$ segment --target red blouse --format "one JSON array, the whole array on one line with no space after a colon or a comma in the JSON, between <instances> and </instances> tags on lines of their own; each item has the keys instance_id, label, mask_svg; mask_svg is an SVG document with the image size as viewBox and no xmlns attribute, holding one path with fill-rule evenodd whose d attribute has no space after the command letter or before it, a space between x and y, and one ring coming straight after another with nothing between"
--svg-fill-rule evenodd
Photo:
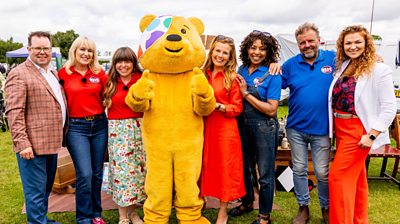
<instances>
[{"instance_id":1,"label":"red blouse","mask_svg":"<svg viewBox=\"0 0 400 224\"><path fill-rule=\"evenodd\" d=\"M333 88L332 93L332 103L333 109L352 114L356 115L354 100L356 84L356 81L353 76L349 77L342 77L338 79Z\"/></svg>"},{"instance_id":2,"label":"red blouse","mask_svg":"<svg viewBox=\"0 0 400 224\"><path fill-rule=\"evenodd\" d=\"M115 93L112 97L111 100L112 100L112 104L110 108L108 108L108 119L112 120L123 119L134 118L138 118L143 116L143 113L135 112L128 106L127 106L125 102L125 98L129 92L129 88L141 77L141 73L134 73L132 76L131 80L129 81L127 85L124 84L120 78L121 77L118 77L117 84L117 89Z\"/></svg>"},{"instance_id":3,"label":"red blouse","mask_svg":"<svg viewBox=\"0 0 400 224\"><path fill-rule=\"evenodd\" d=\"M58 72L61 84L64 86L65 92L67 96L67 100L69 116L73 118L80 118L88 116L97 115L102 114L105 110L103 103L103 94L105 89L107 78L106 74L102 69L98 74L94 74L90 68L83 77L78 71L77 73L73 67L71 67L72 74L70 75L67 73L65 67Z\"/></svg>"}]
</instances>

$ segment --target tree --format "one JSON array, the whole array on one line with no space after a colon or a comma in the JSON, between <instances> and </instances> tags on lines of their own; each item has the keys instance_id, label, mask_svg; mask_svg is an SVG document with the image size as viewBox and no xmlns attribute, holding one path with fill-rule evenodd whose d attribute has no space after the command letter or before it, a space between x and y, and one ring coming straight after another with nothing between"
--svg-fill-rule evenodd
<instances>
[{"instance_id":1,"label":"tree","mask_svg":"<svg viewBox=\"0 0 400 224\"><path fill-rule=\"evenodd\" d=\"M0 62L5 63L6 61L6 52L18 49L24 46L23 45L23 44L18 42L14 42L13 39L13 37L10 37L9 39L5 41L1 39L0 40ZM9 64L11 64L16 61L13 60L15 59L10 59L9 62Z\"/></svg>"},{"instance_id":2,"label":"tree","mask_svg":"<svg viewBox=\"0 0 400 224\"><path fill-rule=\"evenodd\" d=\"M373 34L372 36L373 40L377 40L381 41L382 39L383 38L379 35L377 35Z\"/></svg>"},{"instance_id":3,"label":"tree","mask_svg":"<svg viewBox=\"0 0 400 224\"><path fill-rule=\"evenodd\" d=\"M72 29L70 30L65 31L67 32L61 32L59 31L53 35L52 36L52 45L55 47L60 47L60 49L62 57L66 59L68 56L68 52L74 40L78 37L79 37L79 34L75 33L76 32Z\"/></svg>"}]
</instances>

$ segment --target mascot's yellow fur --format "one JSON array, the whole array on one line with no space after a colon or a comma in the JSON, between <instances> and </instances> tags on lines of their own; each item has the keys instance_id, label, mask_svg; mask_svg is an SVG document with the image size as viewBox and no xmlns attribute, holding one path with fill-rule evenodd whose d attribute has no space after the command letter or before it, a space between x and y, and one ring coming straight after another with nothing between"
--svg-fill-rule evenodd
<instances>
[{"instance_id":1,"label":"mascot's yellow fur","mask_svg":"<svg viewBox=\"0 0 400 224\"><path fill-rule=\"evenodd\" d=\"M202 66L205 59L205 50L199 35L203 33L205 27L199 18L186 18L175 16L162 16L146 15L141 19L140 28L143 33L139 53L139 61L145 70L140 80L130 88L126 102L134 111L144 112L142 131L145 149L147 154L147 173L145 187L148 197L144 205L144 223L168 223L172 205L174 205L179 223L203 224L210 222L200 215L204 202L199 196L199 189L197 183L201 171L203 142L203 117L209 114L214 110L216 103L212 89L203 73L198 67ZM173 200L173 191L176 195Z\"/></svg>"}]
</instances>

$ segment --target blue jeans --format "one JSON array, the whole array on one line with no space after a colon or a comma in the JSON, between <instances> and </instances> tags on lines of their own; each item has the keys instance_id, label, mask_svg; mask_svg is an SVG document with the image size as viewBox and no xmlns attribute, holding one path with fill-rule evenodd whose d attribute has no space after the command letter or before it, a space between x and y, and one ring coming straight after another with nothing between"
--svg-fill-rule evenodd
<instances>
[{"instance_id":1,"label":"blue jeans","mask_svg":"<svg viewBox=\"0 0 400 224\"><path fill-rule=\"evenodd\" d=\"M274 194L275 166L277 129L276 118L263 118L249 119L245 118L239 122L242 142L244 173L244 179L246 194L241 200L243 205L251 205L254 201L253 181L255 170L255 165L258 164L259 180L260 187L259 196L259 214L271 214Z\"/></svg>"},{"instance_id":2,"label":"blue jeans","mask_svg":"<svg viewBox=\"0 0 400 224\"><path fill-rule=\"evenodd\" d=\"M27 160L20 158L18 152L16 155L22 184L23 186L24 195L26 207L26 213L28 224L46 224L47 222L48 198L51 192L55 176L57 165L57 154L47 155L35 155L35 158L32 160Z\"/></svg>"},{"instance_id":3,"label":"blue jeans","mask_svg":"<svg viewBox=\"0 0 400 224\"><path fill-rule=\"evenodd\" d=\"M328 179L330 152L331 146L329 137L326 135L321 136L308 134L290 128L286 129L288 140L290 144L293 168L293 174L294 188L297 201L299 205L309 205L310 201L308 186L308 146L310 145L311 149L314 172L317 180L318 196L321 209L322 208L329 208L329 202Z\"/></svg>"},{"instance_id":4,"label":"blue jeans","mask_svg":"<svg viewBox=\"0 0 400 224\"><path fill-rule=\"evenodd\" d=\"M107 146L108 136L108 122L106 117L102 115L103 116L90 121L83 119L69 119L69 129L67 135L67 147L74 163L76 176L76 223L91 223L91 219L97 217L101 217L102 208L101 205L101 190L104 158Z\"/></svg>"}]
</instances>

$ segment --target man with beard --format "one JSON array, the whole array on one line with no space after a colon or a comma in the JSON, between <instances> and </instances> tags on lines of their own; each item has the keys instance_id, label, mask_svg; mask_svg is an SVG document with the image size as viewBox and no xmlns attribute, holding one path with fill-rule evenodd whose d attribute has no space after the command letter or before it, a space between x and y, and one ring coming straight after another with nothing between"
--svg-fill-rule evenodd
<instances>
[{"instance_id":1,"label":"man with beard","mask_svg":"<svg viewBox=\"0 0 400 224\"><path fill-rule=\"evenodd\" d=\"M306 223L309 218L309 211L308 207L310 200L308 185L308 148L311 148L312 157L315 175L317 179L318 193L319 201L325 223L329 223L329 201L328 182L329 160L331 144L328 134L328 95L329 87L333 79L335 52L323 50L319 49L320 39L318 28L314 24L308 23L304 23L298 27L295 34L300 53L286 61L282 67L282 88L290 88L289 105L289 112L286 129L291 149L293 168L293 174L294 188L297 201L299 205L299 212L292 222L295 224Z\"/></svg>"}]
</instances>

